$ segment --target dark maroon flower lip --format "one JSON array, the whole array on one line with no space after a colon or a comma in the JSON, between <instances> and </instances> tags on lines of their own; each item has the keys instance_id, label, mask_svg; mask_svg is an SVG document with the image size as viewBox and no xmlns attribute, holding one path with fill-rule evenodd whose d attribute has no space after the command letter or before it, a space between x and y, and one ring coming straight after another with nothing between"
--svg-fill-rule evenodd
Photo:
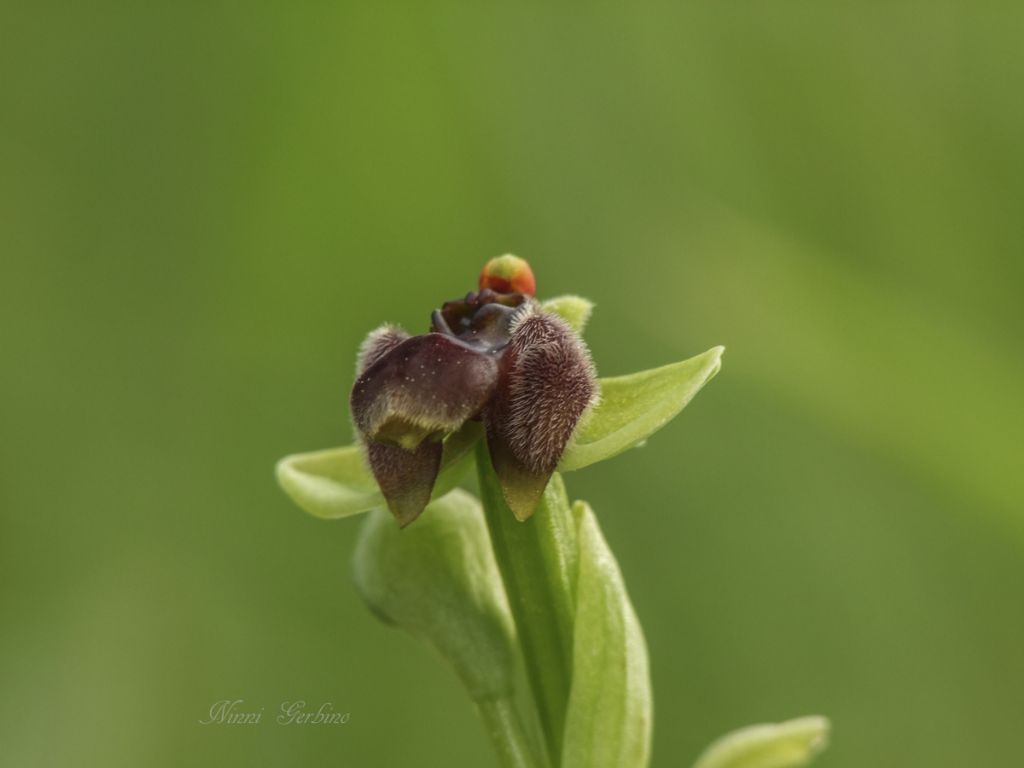
<instances>
[{"instance_id":1,"label":"dark maroon flower lip","mask_svg":"<svg viewBox=\"0 0 1024 768\"><path fill-rule=\"evenodd\" d=\"M427 504L440 467L443 439L471 420L483 419L490 455L510 508L519 519L529 518L583 414L593 405L597 395L596 375L584 342L560 317L543 311L537 302L523 293L502 293L486 288L446 303L432 313L431 332L411 337L399 328L385 326L369 334L362 348L350 401L355 424L367 448L368 461L393 514L403 526L415 519Z\"/></svg>"},{"instance_id":2,"label":"dark maroon flower lip","mask_svg":"<svg viewBox=\"0 0 1024 768\"><path fill-rule=\"evenodd\" d=\"M531 299L520 293L500 294L488 288L478 292L469 293L461 300L447 302L439 309L432 312L432 330L458 339L482 351L499 352L509 345L511 325L516 312Z\"/></svg>"},{"instance_id":3,"label":"dark maroon flower lip","mask_svg":"<svg viewBox=\"0 0 1024 768\"><path fill-rule=\"evenodd\" d=\"M370 440L396 445L412 451L426 438L438 439L456 430L467 420L475 416L491 396L497 383L498 362L495 357L455 338L432 332L427 334L405 339L385 353L361 373L353 387L351 405L356 424L362 434Z\"/></svg>"}]
</instances>

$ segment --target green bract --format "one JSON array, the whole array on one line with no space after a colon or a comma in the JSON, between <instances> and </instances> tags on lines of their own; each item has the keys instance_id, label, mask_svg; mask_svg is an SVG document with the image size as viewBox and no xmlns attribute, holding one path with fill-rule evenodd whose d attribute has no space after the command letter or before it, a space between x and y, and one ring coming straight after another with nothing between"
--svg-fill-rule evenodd
<instances>
[{"instance_id":1,"label":"green bract","mask_svg":"<svg viewBox=\"0 0 1024 768\"><path fill-rule=\"evenodd\" d=\"M648 763L652 722L652 701L646 645L640 625L630 601L617 563L602 534L592 511L584 501L572 505L577 527L579 554L572 683L567 714L562 766L576 768L618 768L622 766L644 766Z\"/></svg>"},{"instance_id":2,"label":"green bract","mask_svg":"<svg viewBox=\"0 0 1024 768\"><path fill-rule=\"evenodd\" d=\"M495 564L480 504L474 496L457 489L428 505L429 513L416 525L402 531L387 512L378 508L369 516L361 532L354 556L354 579L365 600L378 615L434 645L458 673L475 701L507 697L512 693L516 656L514 627L500 575Z\"/></svg>"},{"instance_id":3,"label":"green bract","mask_svg":"<svg viewBox=\"0 0 1024 768\"><path fill-rule=\"evenodd\" d=\"M830 724L826 717L810 716L775 724L764 724L749 726L725 735L708 747L695 764L693 768L795 768L806 765L827 746Z\"/></svg>"}]
</instances>

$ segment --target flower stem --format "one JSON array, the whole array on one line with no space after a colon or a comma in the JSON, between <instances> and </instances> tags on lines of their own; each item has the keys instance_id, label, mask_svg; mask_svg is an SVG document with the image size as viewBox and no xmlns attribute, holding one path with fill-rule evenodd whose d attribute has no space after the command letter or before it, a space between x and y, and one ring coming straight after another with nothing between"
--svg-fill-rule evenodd
<instances>
[{"instance_id":1,"label":"flower stem","mask_svg":"<svg viewBox=\"0 0 1024 768\"><path fill-rule=\"evenodd\" d=\"M482 501L494 551L516 625L526 672L552 766L560 765L564 726L572 673L572 652L577 551L575 526L562 481L558 474L553 477L535 514L525 522L517 521L505 501L485 444L481 441L477 450L477 465Z\"/></svg>"},{"instance_id":2,"label":"flower stem","mask_svg":"<svg viewBox=\"0 0 1024 768\"><path fill-rule=\"evenodd\" d=\"M497 753L502 768L540 768L543 764L539 762L531 745L519 714L512 701L508 698L481 700L476 702L478 710Z\"/></svg>"}]
</instances>

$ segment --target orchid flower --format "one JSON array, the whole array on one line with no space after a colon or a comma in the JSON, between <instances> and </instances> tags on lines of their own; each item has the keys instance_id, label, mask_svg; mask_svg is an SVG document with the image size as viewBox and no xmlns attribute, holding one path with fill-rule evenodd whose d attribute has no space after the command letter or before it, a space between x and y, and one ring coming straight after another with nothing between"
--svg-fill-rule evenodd
<instances>
[{"instance_id":1,"label":"orchid flower","mask_svg":"<svg viewBox=\"0 0 1024 768\"><path fill-rule=\"evenodd\" d=\"M359 442L351 446L286 456L276 467L280 485L304 509L321 518L338 518L369 511L354 556L356 586L377 615L433 644L459 675L478 710L503 768L643 768L649 761L653 709L646 643L620 571L589 504L569 501L560 472L580 469L642 444L677 414L720 369L722 346L684 361L630 375L599 379L582 334L594 305L573 294L538 301L534 274L526 261L507 254L487 262L474 290L433 310L427 332L416 336L390 324L370 332L359 351L349 405ZM717 743L701 758L701 767L781 768L811 757L803 729L789 727L753 729ZM476 466L480 500L456 486L472 465ZM528 690L517 690L521 663Z\"/></svg>"},{"instance_id":2,"label":"orchid flower","mask_svg":"<svg viewBox=\"0 0 1024 768\"><path fill-rule=\"evenodd\" d=\"M277 474L282 487L301 507L320 518L340 518L386 505L402 527L416 519L430 500L450 491L468 468L475 443L485 438L506 501L517 518L525 521L532 513L554 470L576 470L639 445L671 420L720 369L722 346L687 360L628 376L599 379L581 334L594 308L590 301L570 294L541 302L535 298L535 279L527 262L508 254L489 261L480 274L478 291L445 303L432 314L430 332L415 337L390 324L370 332L360 349L349 407L361 441L358 445L287 456L278 463Z\"/></svg>"},{"instance_id":3,"label":"orchid flower","mask_svg":"<svg viewBox=\"0 0 1024 768\"><path fill-rule=\"evenodd\" d=\"M533 297L534 277L526 262L511 255L491 260L480 275L480 290L433 311L431 331L413 338L399 328L385 325L368 335L359 356L358 376L351 394L351 411L366 447L370 467L393 514L403 527L417 518L429 501L442 461L443 440L471 421L484 422L490 456L511 511L522 521L530 517L581 418L598 401L596 375L584 342L562 317L543 310Z\"/></svg>"}]
</instances>

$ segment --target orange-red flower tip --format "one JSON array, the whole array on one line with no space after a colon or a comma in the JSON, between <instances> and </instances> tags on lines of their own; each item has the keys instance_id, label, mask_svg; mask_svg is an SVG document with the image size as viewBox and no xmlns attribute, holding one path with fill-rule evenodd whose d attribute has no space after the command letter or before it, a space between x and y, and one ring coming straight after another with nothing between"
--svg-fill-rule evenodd
<instances>
[{"instance_id":1,"label":"orange-red flower tip","mask_svg":"<svg viewBox=\"0 0 1024 768\"><path fill-rule=\"evenodd\" d=\"M491 258L484 267L480 274L479 283L480 290L489 289L499 293L519 293L533 297L536 293L536 284L533 272L527 261L519 257L509 254Z\"/></svg>"}]
</instances>

